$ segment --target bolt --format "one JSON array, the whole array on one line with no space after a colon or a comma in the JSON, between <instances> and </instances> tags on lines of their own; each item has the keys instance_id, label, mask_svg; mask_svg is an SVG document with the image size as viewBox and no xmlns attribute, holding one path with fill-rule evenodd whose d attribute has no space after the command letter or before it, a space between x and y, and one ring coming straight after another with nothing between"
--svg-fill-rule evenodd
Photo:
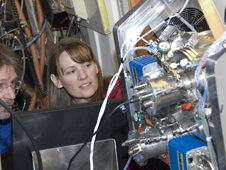
<instances>
[{"instance_id":1,"label":"bolt","mask_svg":"<svg viewBox=\"0 0 226 170\"><path fill-rule=\"evenodd\" d=\"M187 155L190 157L192 157L192 156L188 151Z\"/></svg>"},{"instance_id":2,"label":"bolt","mask_svg":"<svg viewBox=\"0 0 226 170\"><path fill-rule=\"evenodd\" d=\"M82 19L79 17L76 18L77 22L81 22Z\"/></svg>"},{"instance_id":3,"label":"bolt","mask_svg":"<svg viewBox=\"0 0 226 170\"><path fill-rule=\"evenodd\" d=\"M168 58L172 58L174 54L175 53L170 53L169 55L168 53Z\"/></svg>"},{"instance_id":4,"label":"bolt","mask_svg":"<svg viewBox=\"0 0 226 170\"><path fill-rule=\"evenodd\" d=\"M57 149L57 152L58 154L62 152L61 151L60 149Z\"/></svg>"}]
</instances>

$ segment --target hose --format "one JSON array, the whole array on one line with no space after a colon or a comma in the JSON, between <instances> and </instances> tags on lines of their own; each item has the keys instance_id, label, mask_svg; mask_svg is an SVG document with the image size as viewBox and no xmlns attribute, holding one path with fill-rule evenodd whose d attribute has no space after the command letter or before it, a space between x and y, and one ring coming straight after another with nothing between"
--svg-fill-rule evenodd
<instances>
[{"instance_id":1,"label":"hose","mask_svg":"<svg viewBox=\"0 0 226 170\"><path fill-rule=\"evenodd\" d=\"M45 18L42 24L42 26L40 32L36 35L35 35L31 41L27 42L26 47L28 47L36 41L37 41L38 37L39 39L45 29L46 23L46 18ZM21 50L21 46L17 47L12 48L13 51Z\"/></svg>"},{"instance_id":2,"label":"hose","mask_svg":"<svg viewBox=\"0 0 226 170\"><path fill-rule=\"evenodd\" d=\"M46 51L45 46L45 32L44 30L41 34L40 39L40 70L41 76L43 76L45 61L45 49ZM42 30L42 24L45 20L44 21L44 16L42 10L41 3L40 5L40 0L36 0L36 4L38 16L39 24L39 29Z\"/></svg>"},{"instance_id":3,"label":"hose","mask_svg":"<svg viewBox=\"0 0 226 170\"><path fill-rule=\"evenodd\" d=\"M40 39L40 73L42 78L43 76L44 69L45 63L45 50L46 52L45 43L45 32L44 30L41 34ZM39 25L39 29L42 30L42 26L45 20L44 21L44 17L42 7L40 1L41 0L36 0L36 5L38 16ZM40 105L41 103L41 108L43 108L43 104L41 100ZM45 96L45 92L43 91L44 96L43 96L42 100L43 100ZM43 89L44 91L44 88Z\"/></svg>"},{"instance_id":4,"label":"hose","mask_svg":"<svg viewBox=\"0 0 226 170\"><path fill-rule=\"evenodd\" d=\"M12 1L12 5L15 17L16 17L17 23L20 29L21 34L22 42L24 46L26 56L28 59L28 63L30 67L32 73L37 87L37 90L39 94L41 99L45 98L44 97L42 77L40 73L41 73L39 66L39 63L37 54L34 43L33 45L32 43L30 47L32 55L33 63L32 62L30 58L30 54L27 48L26 47L26 43L24 35L22 33L22 29L20 26L20 22L18 14L18 11L20 11L20 5L18 1L19 0L10 0ZM33 110L36 102L37 96L34 91L30 104L28 110ZM25 33L28 38L29 42L32 38L32 37L30 29L27 27L24 28ZM23 13L22 12L21 19L22 21L26 23L27 23L26 19ZM35 67L35 71L34 69Z\"/></svg>"}]
</instances>

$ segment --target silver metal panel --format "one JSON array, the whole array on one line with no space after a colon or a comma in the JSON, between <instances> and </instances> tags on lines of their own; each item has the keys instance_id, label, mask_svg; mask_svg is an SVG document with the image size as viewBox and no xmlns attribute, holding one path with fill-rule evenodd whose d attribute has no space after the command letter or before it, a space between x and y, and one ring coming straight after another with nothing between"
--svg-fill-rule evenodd
<instances>
[{"instance_id":1,"label":"silver metal panel","mask_svg":"<svg viewBox=\"0 0 226 170\"><path fill-rule=\"evenodd\" d=\"M226 53L224 53L221 58L217 61L215 68L215 71L216 75L215 75L217 83L216 86L217 86L216 93L218 94L218 98L220 111L221 114L220 114L222 129L223 141L226 141L226 126L225 122L226 118L226 108L225 110L226 102L225 98L226 96L226 92L225 87L226 81L225 76L226 72L225 68L226 58ZM226 150L224 151L226 154Z\"/></svg>"},{"instance_id":2,"label":"silver metal panel","mask_svg":"<svg viewBox=\"0 0 226 170\"><path fill-rule=\"evenodd\" d=\"M61 147L50 149L42 150L40 151L43 163L43 170L66 170L69 162L72 157L79 149L83 144L76 144L78 145L74 145ZM107 139L109 140L96 141L95 143L94 154L94 169L101 170L118 170L116 144L114 139ZM82 170L90 170L89 163L90 147L90 143L88 143L79 154L73 161L71 165L71 169ZM38 170L38 164L36 154L35 152L32 152L34 170Z\"/></svg>"},{"instance_id":3,"label":"silver metal panel","mask_svg":"<svg viewBox=\"0 0 226 170\"><path fill-rule=\"evenodd\" d=\"M226 167L225 147L224 146L226 134L226 126L224 122L226 115L225 104L226 106L225 99L226 93L225 88L226 80L225 82L226 69L225 71L226 55L225 50L222 50L222 51L214 55L210 56L207 60L206 67L206 71L208 75L208 87L212 112L212 117L214 125L214 133L215 143L218 160L219 168L221 169L225 169Z\"/></svg>"}]
</instances>

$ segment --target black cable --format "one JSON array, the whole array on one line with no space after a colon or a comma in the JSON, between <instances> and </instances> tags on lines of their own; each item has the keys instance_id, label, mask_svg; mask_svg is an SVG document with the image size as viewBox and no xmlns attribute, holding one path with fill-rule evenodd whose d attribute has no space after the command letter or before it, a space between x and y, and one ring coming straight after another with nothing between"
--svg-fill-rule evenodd
<instances>
[{"instance_id":1,"label":"black cable","mask_svg":"<svg viewBox=\"0 0 226 170\"><path fill-rule=\"evenodd\" d=\"M68 27L68 28L67 32L66 37L69 37L70 31L74 23L74 21L76 17L74 16L72 16L70 23Z\"/></svg>"},{"instance_id":2,"label":"black cable","mask_svg":"<svg viewBox=\"0 0 226 170\"><path fill-rule=\"evenodd\" d=\"M112 110L108 116L100 126L95 133L93 133L91 137L89 137L79 149L74 155L71 159L68 165L67 170L71 170L70 169L72 162L75 158L82 150L88 142L89 141L90 141L93 136L96 135L103 126L114 112L123 105L130 103L138 102L140 100L137 98L133 98L129 100L128 100L125 102L117 106Z\"/></svg>"},{"instance_id":3,"label":"black cable","mask_svg":"<svg viewBox=\"0 0 226 170\"><path fill-rule=\"evenodd\" d=\"M76 38L79 39L80 39L79 36L79 31L78 24L75 25L76 29L75 34L76 34Z\"/></svg>"},{"instance_id":4,"label":"black cable","mask_svg":"<svg viewBox=\"0 0 226 170\"><path fill-rule=\"evenodd\" d=\"M37 146L34 138L29 130L22 120L21 120L19 116L14 113L0 98L0 103L13 117L20 125L26 133L28 136L36 152L38 161L39 170L43 170L42 160L41 157L40 152Z\"/></svg>"}]
</instances>

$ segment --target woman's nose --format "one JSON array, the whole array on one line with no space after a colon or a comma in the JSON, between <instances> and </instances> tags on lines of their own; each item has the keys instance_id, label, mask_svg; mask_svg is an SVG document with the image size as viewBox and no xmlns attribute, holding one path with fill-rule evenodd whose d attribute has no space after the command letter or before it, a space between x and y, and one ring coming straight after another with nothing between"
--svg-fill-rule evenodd
<instances>
[{"instance_id":1,"label":"woman's nose","mask_svg":"<svg viewBox=\"0 0 226 170\"><path fill-rule=\"evenodd\" d=\"M82 80L87 78L87 74L86 71L82 68L78 70L78 79L81 80Z\"/></svg>"}]
</instances>

